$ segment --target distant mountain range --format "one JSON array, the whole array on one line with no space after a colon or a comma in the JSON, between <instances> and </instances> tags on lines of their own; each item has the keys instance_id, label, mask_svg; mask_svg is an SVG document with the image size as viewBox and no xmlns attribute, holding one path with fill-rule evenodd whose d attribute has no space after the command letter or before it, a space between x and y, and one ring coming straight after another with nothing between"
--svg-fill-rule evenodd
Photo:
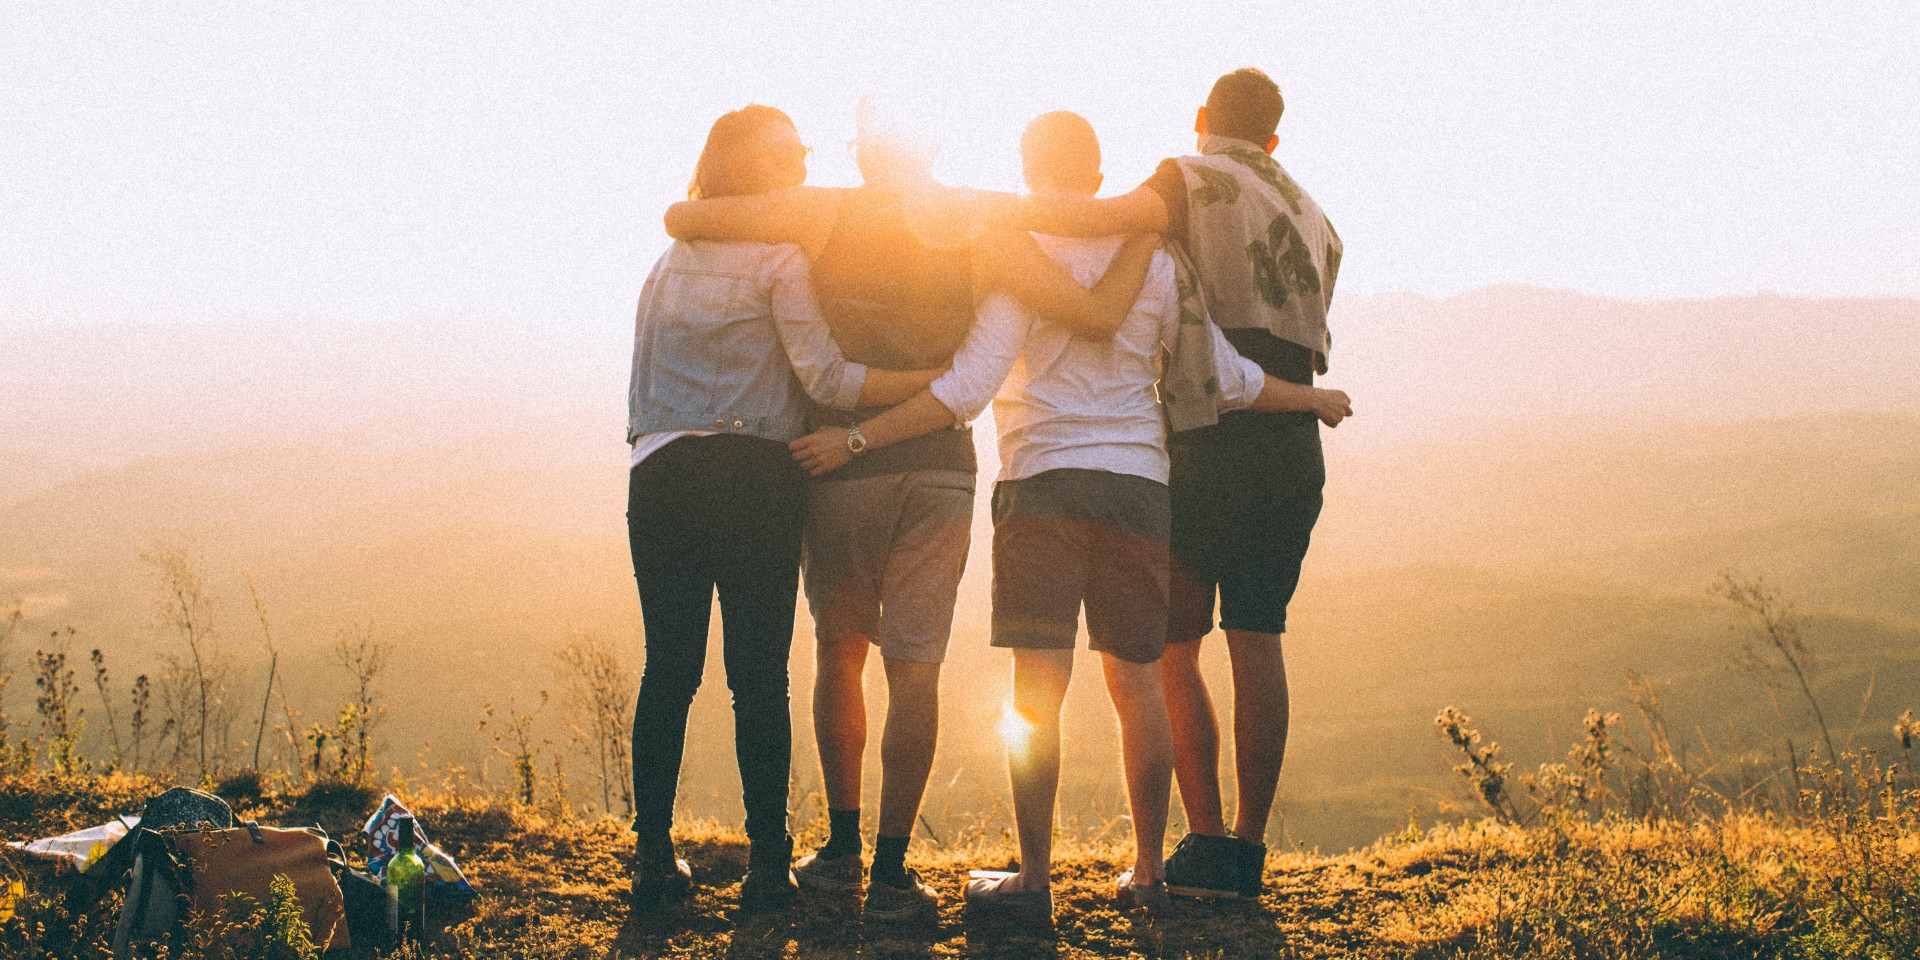
<instances>
[{"instance_id":1,"label":"distant mountain range","mask_svg":"<svg viewBox=\"0 0 1920 960\"><path fill-rule=\"evenodd\" d=\"M355 322L278 316L253 322L178 326L50 326L0 332L0 377L9 401L0 405L0 505L79 473L173 453L299 442L393 451L482 433L527 417L573 411L612 446L619 444L631 331L624 325L550 321L516 324L449 319L417 324ZM1835 411L1920 410L1920 299L1808 299L1766 295L1687 301L1622 301L1536 288L1496 287L1442 299L1403 294L1343 298L1335 303L1332 371L1325 381L1353 393L1359 415L1341 433L1348 445L1447 438L1458 430L1621 413L1650 413L1671 421L1756 419Z\"/></svg>"}]
</instances>

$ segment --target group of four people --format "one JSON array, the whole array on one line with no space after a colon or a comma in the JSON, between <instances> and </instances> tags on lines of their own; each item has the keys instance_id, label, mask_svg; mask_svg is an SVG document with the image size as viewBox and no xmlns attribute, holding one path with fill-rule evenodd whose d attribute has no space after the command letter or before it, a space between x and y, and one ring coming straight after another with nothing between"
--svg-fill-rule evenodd
<instances>
[{"instance_id":1,"label":"group of four people","mask_svg":"<svg viewBox=\"0 0 1920 960\"><path fill-rule=\"evenodd\" d=\"M670 828L689 706L702 676L712 600L718 592L750 851L741 904L749 912L784 905L800 891L863 897L866 916L889 921L933 914L938 897L904 862L937 744L939 678L970 538L976 465L967 423L993 403L1003 471L993 493L992 645L1014 651L1014 709L1031 736L1009 756L1021 869L968 884L969 904L1047 921L1060 720L1082 606L1118 718L1137 857L1115 890L1128 907L1161 908L1170 893L1257 897L1289 716L1280 638L1325 482L1318 430L1351 414L1346 394L1312 386L1328 352L1325 317L1342 249L1326 218L1271 157L1283 100L1264 73L1241 69L1218 80L1196 120L1200 154L1169 160L1137 191L1102 200L1099 143L1086 120L1065 112L1037 117L1021 139L1025 197L951 189L932 180L933 151L863 100L854 149L864 184L847 190L805 187L807 149L784 113L757 105L725 115L712 127L688 195L665 218L676 241L654 268L640 299L629 400L629 530L647 651L634 721L634 906L654 910L689 886L690 868L675 856ZM786 666L802 569L817 640L813 715L831 822L827 844L795 864L786 819L791 740ZM1232 662L1239 803L1231 831L1222 813L1216 715L1199 668L1199 640L1213 629L1216 593ZM879 648L888 687L877 834L869 867L860 832L862 761L868 735L863 674L870 646ZM1177 776L1191 834L1162 861L1171 780Z\"/></svg>"}]
</instances>

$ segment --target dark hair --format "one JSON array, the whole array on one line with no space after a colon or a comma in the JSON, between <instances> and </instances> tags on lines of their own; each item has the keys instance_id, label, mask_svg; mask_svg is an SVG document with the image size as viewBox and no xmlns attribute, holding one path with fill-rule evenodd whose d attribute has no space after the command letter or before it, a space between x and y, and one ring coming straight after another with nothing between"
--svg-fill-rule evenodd
<instances>
[{"instance_id":1,"label":"dark hair","mask_svg":"<svg viewBox=\"0 0 1920 960\"><path fill-rule=\"evenodd\" d=\"M1038 116L1026 127L1021 139L1021 155L1031 183L1035 173L1048 184L1066 188L1097 188L1101 169L1101 153L1096 133L1089 122L1079 115L1068 111L1055 111Z\"/></svg>"},{"instance_id":2,"label":"dark hair","mask_svg":"<svg viewBox=\"0 0 1920 960\"><path fill-rule=\"evenodd\" d=\"M1244 68L1220 77L1213 86L1206 103L1208 133L1256 143L1264 146L1274 134L1284 109L1284 101L1277 85L1263 72L1254 68Z\"/></svg>"},{"instance_id":3,"label":"dark hair","mask_svg":"<svg viewBox=\"0 0 1920 960\"><path fill-rule=\"evenodd\" d=\"M716 120L710 130L688 189L688 198L694 200L766 192L772 185L755 182L755 157L747 148L757 134L771 124L778 123L793 127L791 118L780 109L758 104L753 104L725 114Z\"/></svg>"}]
</instances>

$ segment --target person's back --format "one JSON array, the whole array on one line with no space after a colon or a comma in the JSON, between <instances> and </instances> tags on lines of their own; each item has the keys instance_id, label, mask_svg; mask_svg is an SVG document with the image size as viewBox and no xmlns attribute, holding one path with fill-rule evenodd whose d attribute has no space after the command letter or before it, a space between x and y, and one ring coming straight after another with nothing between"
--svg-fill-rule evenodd
<instances>
[{"instance_id":1,"label":"person's back","mask_svg":"<svg viewBox=\"0 0 1920 960\"><path fill-rule=\"evenodd\" d=\"M807 399L779 337L773 315L774 278L803 268L804 259L796 246L738 242L684 241L674 243L655 265L642 290L629 391L629 444L643 434L677 431L741 432L785 442L805 432Z\"/></svg>"},{"instance_id":2,"label":"person's back","mask_svg":"<svg viewBox=\"0 0 1920 960\"><path fill-rule=\"evenodd\" d=\"M1186 230L1170 224L1169 235L1182 235L1214 322L1225 330L1260 329L1325 356L1330 346L1325 317L1341 253L1340 241L1319 206L1298 186L1275 159L1249 141L1210 134L1201 140L1202 154L1167 161L1182 172Z\"/></svg>"},{"instance_id":3,"label":"person's back","mask_svg":"<svg viewBox=\"0 0 1920 960\"><path fill-rule=\"evenodd\" d=\"M881 369L920 369L946 366L966 337L974 318L970 260L966 244L935 245L910 223L901 191L886 185L869 185L840 192L833 228L813 265L813 287L838 345L850 361ZM976 470L976 463L970 434L943 430L862 458L835 474L835 480L920 469ZM851 426L878 414L881 409L865 408L849 412L816 406L813 425Z\"/></svg>"},{"instance_id":4,"label":"person's back","mask_svg":"<svg viewBox=\"0 0 1920 960\"><path fill-rule=\"evenodd\" d=\"M1164 320L1176 306L1172 260L1161 253L1156 258L1135 307L1110 340L1098 341L1080 337L1060 326L1033 318L1012 373L993 401L1004 480L1033 476L1066 462L1163 480L1166 472L1165 423L1155 391ZM1120 237L1072 238L1036 236L1043 250L1078 280L1089 285L1100 276L1124 240Z\"/></svg>"}]
</instances>

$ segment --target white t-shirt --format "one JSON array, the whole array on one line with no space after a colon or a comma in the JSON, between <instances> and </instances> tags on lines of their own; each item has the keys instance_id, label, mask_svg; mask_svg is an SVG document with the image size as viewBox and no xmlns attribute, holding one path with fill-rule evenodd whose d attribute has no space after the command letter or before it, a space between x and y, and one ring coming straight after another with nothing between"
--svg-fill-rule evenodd
<instances>
[{"instance_id":1,"label":"white t-shirt","mask_svg":"<svg viewBox=\"0 0 1920 960\"><path fill-rule=\"evenodd\" d=\"M673 441L686 437L702 437L715 435L715 431L661 431L638 435L633 444L630 469L638 466L649 456Z\"/></svg>"},{"instance_id":2,"label":"white t-shirt","mask_svg":"<svg viewBox=\"0 0 1920 960\"><path fill-rule=\"evenodd\" d=\"M1008 295L996 292L982 300L975 326L956 355L951 369L931 384L930 391L960 421L972 420L992 400L998 427L1003 480L1017 480L1060 468L1093 469L1138 476L1164 483L1168 481L1167 426L1155 391L1162 342L1172 344L1180 319L1173 260L1162 251L1155 255L1139 299L1112 339L1099 342L1075 336L1064 327L1041 320ZM1265 374L1257 364L1239 355L1216 326L1210 325L1221 410L1250 407L1264 385ZM1123 237L1074 239L1035 235L1043 250L1086 287L1094 287L1123 243Z\"/></svg>"}]
</instances>

